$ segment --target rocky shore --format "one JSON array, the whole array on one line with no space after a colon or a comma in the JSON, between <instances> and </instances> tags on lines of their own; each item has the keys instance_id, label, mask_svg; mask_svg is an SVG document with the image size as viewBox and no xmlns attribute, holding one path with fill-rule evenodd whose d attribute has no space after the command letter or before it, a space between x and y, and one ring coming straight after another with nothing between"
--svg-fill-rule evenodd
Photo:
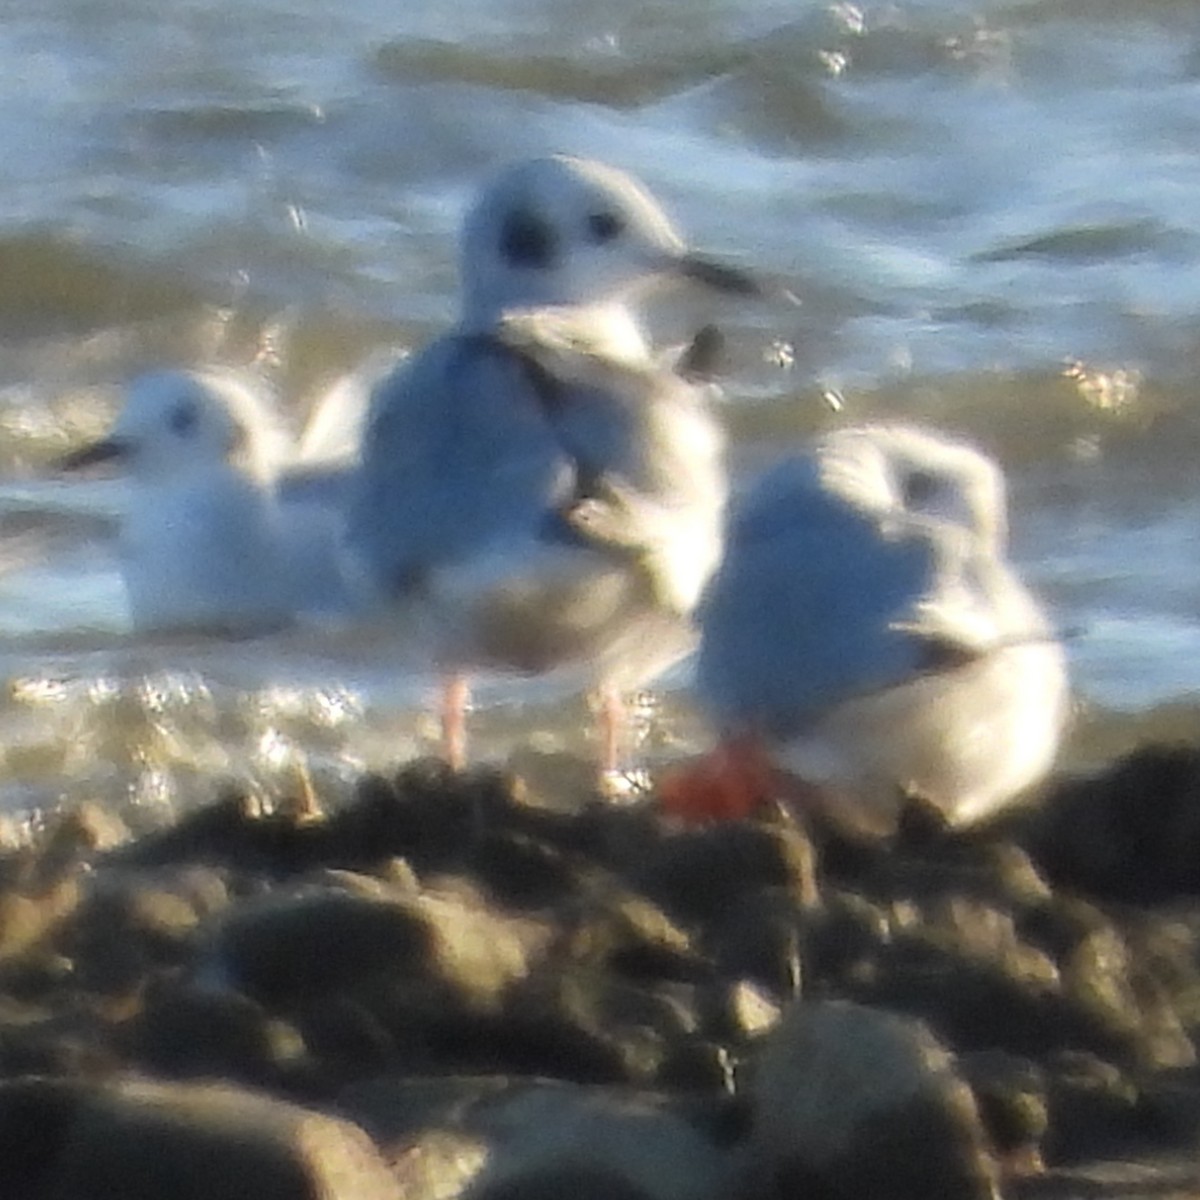
<instances>
[{"instance_id":1,"label":"rocky shore","mask_svg":"<svg viewBox=\"0 0 1200 1200\"><path fill-rule=\"evenodd\" d=\"M99 804L60 814L32 842L0 851L0 1195L30 1200L375 1200L542 1200L772 1200L778 1198L1176 1197L1200 1194L1200 1067L1200 751L1148 745L1091 777L1057 779L1039 804L982 833L953 837L915 807L891 844L859 842L781 811L725 826L682 830L663 821L654 802L547 807L500 771L452 775L434 762L361 778L351 801L324 812L319 797L300 795L269 808L232 789L166 827L132 831Z\"/></svg>"}]
</instances>

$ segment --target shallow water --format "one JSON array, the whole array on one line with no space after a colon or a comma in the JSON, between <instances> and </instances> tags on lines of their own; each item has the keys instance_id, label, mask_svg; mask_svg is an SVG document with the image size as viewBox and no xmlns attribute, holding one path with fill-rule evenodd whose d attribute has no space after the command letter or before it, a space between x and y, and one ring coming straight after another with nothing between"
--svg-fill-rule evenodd
<instances>
[{"instance_id":1,"label":"shallow water","mask_svg":"<svg viewBox=\"0 0 1200 1200\"><path fill-rule=\"evenodd\" d=\"M298 423L329 387L376 348L419 345L453 313L456 221L479 178L501 161L555 149L603 157L644 177L700 247L768 273L799 298L713 309L681 297L656 319L665 338L718 315L731 343L727 416L743 474L819 427L878 414L918 419L972 434L1010 469L1016 555L1068 634L1082 710L1077 755L1112 749L1149 730L1190 731L1200 671L1196 365L1200 330L1200 8L1183 0L934 0L856 5L767 0L611 0L606 5L520 0L398 6L371 0L154 4L130 0L7 3L0 33L0 473L0 657L8 684L0 705L0 806L15 810L99 791L170 802L218 771L266 776L293 768L296 745L328 772L429 746L424 680L400 652L280 641L229 646L138 643L127 636L110 535L123 502L119 484L56 481L52 458L106 426L122 379L148 364L213 361L254 367L276 386ZM532 689L498 683L482 697L481 753L524 742L579 748L586 723L551 681ZM648 752L667 754L696 734L677 696L647 724Z\"/></svg>"}]
</instances>

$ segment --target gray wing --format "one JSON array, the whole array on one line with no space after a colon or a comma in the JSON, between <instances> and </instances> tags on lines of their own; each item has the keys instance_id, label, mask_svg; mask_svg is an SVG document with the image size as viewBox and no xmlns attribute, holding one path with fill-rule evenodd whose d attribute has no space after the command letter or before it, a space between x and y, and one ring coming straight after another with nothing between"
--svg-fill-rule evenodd
<instances>
[{"instance_id":1,"label":"gray wing","mask_svg":"<svg viewBox=\"0 0 1200 1200\"><path fill-rule=\"evenodd\" d=\"M354 468L346 466L300 465L289 467L279 474L274 484L279 500L286 505L313 505L333 511L345 512L351 496L354 480Z\"/></svg>"},{"instance_id":2,"label":"gray wing","mask_svg":"<svg viewBox=\"0 0 1200 1200\"><path fill-rule=\"evenodd\" d=\"M852 697L890 687L980 652L973 627L958 628L954 620L958 590L967 586L962 571L966 561L964 541L928 524L909 522L887 527L821 488L813 460L795 460L775 469L734 509L723 564L709 586L700 609L702 641L697 667L697 685L705 705L723 723L747 724L779 734L794 733L821 712Z\"/></svg>"},{"instance_id":3,"label":"gray wing","mask_svg":"<svg viewBox=\"0 0 1200 1200\"><path fill-rule=\"evenodd\" d=\"M573 486L573 465L547 421L544 402L517 357L484 338L451 335L439 340L381 382L373 394L360 467L352 486L348 514L347 540L379 590L395 596L417 583L427 571L537 535L548 514L561 504Z\"/></svg>"}]
</instances>

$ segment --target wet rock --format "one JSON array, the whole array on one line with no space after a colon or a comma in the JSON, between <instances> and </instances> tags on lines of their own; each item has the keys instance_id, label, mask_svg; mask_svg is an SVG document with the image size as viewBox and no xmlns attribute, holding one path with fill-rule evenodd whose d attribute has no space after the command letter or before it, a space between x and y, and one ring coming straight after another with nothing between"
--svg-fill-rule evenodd
<instances>
[{"instance_id":1,"label":"wet rock","mask_svg":"<svg viewBox=\"0 0 1200 1200\"><path fill-rule=\"evenodd\" d=\"M389 1148L389 1164L406 1200L453 1200L471 1195L471 1183L483 1170L490 1153L488 1145L481 1139L438 1128L432 1128L415 1134L394 1148Z\"/></svg>"},{"instance_id":2,"label":"wet rock","mask_svg":"<svg viewBox=\"0 0 1200 1200\"><path fill-rule=\"evenodd\" d=\"M149 867L186 862L195 862L219 865L229 864L262 865L265 855L264 818L257 803L250 796L238 791L228 790L213 803L182 816L168 828L148 833L112 855L112 862L141 867ZM290 818L278 824L291 827ZM260 839L264 844L261 850L256 846Z\"/></svg>"},{"instance_id":3,"label":"wet rock","mask_svg":"<svg viewBox=\"0 0 1200 1200\"><path fill-rule=\"evenodd\" d=\"M888 953L893 941L893 915L887 906L848 891L826 889L821 906L804 925L800 947L803 971L812 979L844 995L869 987L879 978L882 958Z\"/></svg>"},{"instance_id":4,"label":"wet rock","mask_svg":"<svg viewBox=\"0 0 1200 1200\"><path fill-rule=\"evenodd\" d=\"M394 1025L389 1025L369 1007L352 996L334 994L306 1004L293 1018L306 1053L306 1061L283 1078L291 1092L300 1087L316 1096L329 1097L353 1080L389 1070L432 1070L436 1068L419 1027L413 1027L408 1038Z\"/></svg>"},{"instance_id":5,"label":"wet rock","mask_svg":"<svg viewBox=\"0 0 1200 1200\"><path fill-rule=\"evenodd\" d=\"M780 1021L783 1009L769 992L748 979L721 980L701 993L703 1024L717 1039L740 1044L755 1040L770 1032Z\"/></svg>"},{"instance_id":6,"label":"wet rock","mask_svg":"<svg viewBox=\"0 0 1200 1200\"><path fill-rule=\"evenodd\" d=\"M80 875L70 875L44 887L14 887L0 892L0 967L8 967L43 946L77 909L82 895Z\"/></svg>"},{"instance_id":7,"label":"wet rock","mask_svg":"<svg viewBox=\"0 0 1200 1200\"><path fill-rule=\"evenodd\" d=\"M920 903L951 897L963 897L1018 913L1040 908L1052 897L1051 888L1034 859L1019 845L987 830L972 834L948 833L933 843L921 842L915 849L897 842L842 845L828 840L822 843L821 858L828 878L870 898L882 900L902 897Z\"/></svg>"},{"instance_id":8,"label":"wet rock","mask_svg":"<svg viewBox=\"0 0 1200 1200\"><path fill-rule=\"evenodd\" d=\"M220 924L197 980L238 989L299 1030L307 1049L304 1086L322 1094L359 1073L396 1068L427 1070L486 1064L489 1069L511 1069L508 1053L527 1063L526 1046L555 1045L547 1030L514 1029L506 1007L550 938L540 922L499 913L474 888L447 878L437 887L411 891L407 880L393 886L382 880L340 876L320 887L311 882L245 902Z\"/></svg>"},{"instance_id":9,"label":"wet rock","mask_svg":"<svg viewBox=\"0 0 1200 1200\"><path fill-rule=\"evenodd\" d=\"M724 1093L731 1095L735 1092L736 1065L726 1046L720 1041L712 1040L696 1034L674 1038L666 1048L653 1080L654 1084L663 1089L676 1092L701 1094Z\"/></svg>"},{"instance_id":10,"label":"wet rock","mask_svg":"<svg viewBox=\"0 0 1200 1200\"><path fill-rule=\"evenodd\" d=\"M201 1197L212 1200L400 1200L399 1188L364 1132L352 1123L224 1085L172 1085L132 1079L100 1086L31 1080L0 1084L0 1144L21 1149L0 1159L0 1192L30 1200L161 1200L165 1197Z\"/></svg>"},{"instance_id":11,"label":"wet rock","mask_svg":"<svg viewBox=\"0 0 1200 1200\"><path fill-rule=\"evenodd\" d=\"M1200 1170L1193 1163L1167 1160L1133 1161L1122 1159L1057 1169L1013 1185L1010 1193L1019 1200L1074 1200L1078 1197L1090 1200L1191 1200L1200 1188Z\"/></svg>"},{"instance_id":12,"label":"wet rock","mask_svg":"<svg viewBox=\"0 0 1200 1200\"><path fill-rule=\"evenodd\" d=\"M557 809L505 773L418 762L393 775L364 775L345 806L270 811L236 794L132 843L76 820L0 856L0 1078L41 1073L80 1091L18 1095L17 1118L46 1107L42 1146L105 1091L94 1082L133 1067L182 1081L217 1076L315 1107L381 1076L397 1097L400 1077L493 1074L498 1091L471 1082L452 1104L406 1093L423 1115L387 1146L406 1196L535 1196L557 1191L655 1197L657 1185L607 1158L545 1154L510 1176L487 1169L501 1137L486 1121L463 1118L523 1085L551 1089L570 1108L579 1097L661 1093L656 1109L736 1170L716 1194L758 1200L785 1195L984 1196L997 1177L989 1140L1009 1190L1034 1186L1027 1173L1096 1155L1193 1146L1200 1133L1200 905L1181 885L1183 862L1170 859L1172 904L1150 903L1148 877L1121 890L1119 837L1134 811L1090 829L1063 829L1061 812L1022 812L968 838L911 815L892 842L853 842L839 832L768 817L684 833L659 820L651 804ZM1193 756L1172 752L1118 765L1099 777L1111 796L1156 779L1184 805ZM36 1161L21 1199L39 1200ZM1158 842L1128 838L1133 861Z\"/></svg>"},{"instance_id":13,"label":"wet rock","mask_svg":"<svg viewBox=\"0 0 1200 1200\"><path fill-rule=\"evenodd\" d=\"M1092 777L1063 780L1032 820L1022 839L1055 883L1068 884L1102 897L1148 904L1200 892L1200 747L1150 744L1139 748Z\"/></svg>"},{"instance_id":14,"label":"wet rock","mask_svg":"<svg viewBox=\"0 0 1200 1200\"><path fill-rule=\"evenodd\" d=\"M696 1033L698 1021L693 1009L665 991L643 987L593 967L581 966L546 970L512 995L505 1017L494 1029L495 1045L508 1047L511 1055L504 1069L551 1076L579 1082L650 1082L656 1079L673 1046Z\"/></svg>"},{"instance_id":15,"label":"wet rock","mask_svg":"<svg viewBox=\"0 0 1200 1200\"><path fill-rule=\"evenodd\" d=\"M749 1175L766 1195L870 1196L879 1200L968 1200L973 1196L985 1200L998 1196L997 1169L971 1090L955 1071L952 1057L921 1024L877 1009L837 1001L795 1004L764 1046L752 1086L753 1122Z\"/></svg>"},{"instance_id":16,"label":"wet rock","mask_svg":"<svg viewBox=\"0 0 1200 1200\"><path fill-rule=\"evenodd\" d=\"M73 961L79 985L109 996L132 990L153 969L183 965L191 960L195 950L197 935L203 920L227 903L227 896L219 880L209 872L151 872L115 869L92 874L74 919L57 940L58 949Z\"/></svg>"},{"instance_id":17,"label":"wet rock","mask_svg":"<svg viewBox=\"0 0 1200 1200\"><path fill-rule=\"evenodd\" d=\"M127 842L131 836L128 828L118 816L97 804L84 802L56 815L52 818L42 839L32 874L35 885L46 886L62 877L81 861L89 859L98 851L107 851Z\"/></svg>"},{"instance_id":18,"label":"wet rock","mask_svg":"<svg viewBox=\"0 0 1200 1200\"><path fill-rule=\"evenodd\" d=\"M1049 1126L1049 1115L1045 1074L1034 1061L997 1050L988 1050L961 1056L958 1064L960 1072L970 1085L978 1103L985 1128L1008 1176L1024 1176L1038 1174L1044 1169L1043 1142Z\"/></svg>"},{"instance_id":19,"label":"wet rock","mask_svg":"<svg viewBox=\"0 0 1200 1200\"><path fill-rule=\"evenodd\" d=\"M721 915L748 893L769 886L784 889L799 907L812 906L817 900L816 864L812 843L794 824L759 822L737 822L660 838L642 847L635 883L683 920L708 921Z\"/></svg>"},{"instance_id":20,"label":"wet rock","mask_svg":"<svg viewBox=\"0 0 1200 1200\"><path fill-rule=\"evenodd\" d=\"M224 1078L262 1086L279 1080L283 1060L296 1053L296 1046L286 1047L286 1033L256 1002L236 993L200 989L174 974L152 977L142 990L137 1011L119 1026L115 1036L131 1061L158 1074L178 1078Z\"/></svg>"},{"instance_id":21,"label":"wet rock","mask_svg":"<svg viewBox=\"0 0 1200 1200\"><path fill-rule=\"evenodd\" d=\"M1195 1049L1173 1010L1152 979L1139 981L1134 960L1126 941L1112 925L1104 925L1079 941L1065 961L1063 976L1065 993L1077 1008L1082 1022L1097 1030L1091 1041L1128 1049L1124 1056L1143 1065L1158 1067L1191 1066L1196 1060Z\"/></svg>"},{"instance_id":22,"label":"wet rock","mask_svg":"<svg viewBox=\"0 0 1200 1200\"><path fill-rule=\"evenodd\" d=\"M1114 1064L1086 1052L1064 1050L1051 1055L1046 1064L1047 1094L1050 1122L1044 1141L1046 1161L1051 1163L1078 1162L1094 1156L1117 1156L1135 1146L1141 1146L1154 1135L1156 1122L1133 1078Z\"/></svg>"},{"instance_id":23,"label":"wet rock","mask_svg":"<svg viewBox=\"0 0 1200 1200\"><path fill-rule=\"evenodd\" d=\"M117 1048L110 1045L102 1026L86 1013L70 1012L58 1013L42 1008L15 1009L6 1003L0 1021L0 1080L32 1075L60 1078L97 1077L121 1069L121 1059Z\"/></svg>"},{"instance_id":24,"label":"wet rock","mask_svg":"<svg viewBox=\"0 0 1200 1200\"><path fill-rule=\"evenodd\" d=\"M746 977L763 987L781 1002L798 997L802 986L802 916L792 896L784 889L772 887L749 893L738 898L723 915L712 923L706 943L722 975L735 978Z\"/></svg>"},{"instance_id":25,"label":"wet rock","mask_svg":"<svg viewBox=\"0 0 1200 1200\"><path fill-rule=\"evenodd\" d=\"M1059 1043L1072 1027L1072 1012L1063 995L1058 967L1046 954L1020 941L1010 915L963 897L934 917L915 906L894 906L889 943L882 947L873 972L846 983L845 993L865 1003L884 1005L924 1019L941 1037L964 1049L1001 1046L1017 1053L1036 1055Z\"/></svg>"},{"instance_id":26,"label":"wet rock","mask_svg":"<svg viewBox=\"0 0 1200 1200\"><path fill-rule=\"evenodd\" d=\"M397 902L382 901L335 890L315 889L308 893L270 895L260 900L247 902L233 910L217 931L211 964L204 969L216 980L228 979L236 988L274 1008L293 1006L306 998L353 987L381 972L418 972L432 953L431 932L413 907Z\"/></svg>"},{"instance_id":27,"label":"wet rock","mask_svg":"<svg viewBox=\"0 0 1200 1200\"><path fill-rule=\"evenodd\" d=\"M35 1078L26 1080L0 1082L0 1144L6 1149L0 1157L0 1191L23 1200L53 1200L53 1185L75 1121L92 1093L92 1088L77 1083Z\"/></svg>"},{"instance_id":28,"label":"wet rock","mask_svg":"<svg viewBox=\"0 0 1200 1200\"><path fill-rule=\"evenodd\" d=\"M655 903L605 877L586 886L577 902L562 907L560 917L563 933L556 944L556 953L572 962L607 966L625 977L636 980L670 979L696 981L712 977L711 967L693 947L692 938Z\"/></svg>"},{"instance_id":29,"label":"wet rock","mask_svg":"<svg viewBox=\"0 0 1200 1200\"><path fill-rule=\"evenodd\" d=\"M508 782L500 773L480 771L456 774L439 760L420 760L405 767L394 780L395 808L406 825L404 840L396 850L411 860L418 871L449 871L461 866L473 846L489 826L488 815L502 812L506 806Z\"/></svg>"},{"instance_id":30,"label":"wet rock","mask_svg":"<svg viewBox=\"0 0 1200 1200\"><path fill-rule=\"evenodd\" d=\"M380 1079L347 1090L339 1108L370 1131L390 1159L400 1164L420 1155L427 1145L445 1161L447 1144L465 1152L474 1171L463 1194L472 1198L570 1196L643 1197L647 1200L705 1200L727 1194L728 1157L657 1094L622 1089L583 1087L545 1081L458 1078L438 1080ZM450 1189L464 1185L460 1162L446 1162L440 1191L414 1192L413 1197L461 1194Z\"/></svg>"},{"instance_id":31,"label":"wet rock","mask_svg":"<svg viewBox=\"0 0 1200 1200\"><path fill-rule=\"evenodd\" d=\"M213 955L216 972L267 1005L287 1009L321 996L394 988L398 997L427 998L430 1004L455 1001L485 1008L508 983L525 972L526 935L533 939L534 927L505 920L469 893L422 893L417 899L399 893L384 899L325 888L273 894L235 909L217 932Z\"/></svg>"},{"instance_id":32,"label":"wet rock","mask_svg":"<svg viewBox=\"0 0 1200 1200\"><path fill-rule=\"evenodd\" d=\"M521 908L541 908L562 900L572 892L575 882L574 873L560 851L529 835L508 831L498 831L483 836L474 848L470 865L482 884L502 903Z\"/></svg>"},{"instance_id":33,"label":"wet rock","mask_svg":"<svg viewBox=\"0 0 1200 1200\"><path fill-rule=\"evenodd\" d=\"M575 1200L653 1200L653 1194L635 1184L617 1169L598 1162L568 1164L534 1170L500 1181L482 1183L471 1191L471 1200L557 1200L568 1195Z\"/></svg>"}]
</instances>

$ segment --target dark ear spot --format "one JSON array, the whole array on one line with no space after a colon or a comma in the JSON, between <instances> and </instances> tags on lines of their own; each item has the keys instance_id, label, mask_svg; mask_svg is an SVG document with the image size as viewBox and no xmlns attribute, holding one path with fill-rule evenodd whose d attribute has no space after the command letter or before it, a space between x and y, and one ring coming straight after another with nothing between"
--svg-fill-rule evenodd
<instances>
[{"instance_id":1,"label":"dark ear spot","mask_svg":"<svg viewBox=\"0 0 1200 1200\"><path fill-rule=\"evenodd\" d=\"M240 421L235 421L226 452L231 455L240 454L250 446L250 433L247 427Z\"/></svg>"},{"instance_id":2,"label":"dark ear spot","mask_svg":"<svg viewBox=\"0 0 1200 1200\"><path fill-rule=\"evenodd\" d=\"M198 417L195 406L185 401L175 406L170 413L168 420L170 428L173 432L181 436L188 436L195 427Z\"/></svg>"},{"instance_id":3,"label":"dark ear spot","mask_svg":"<svg viewBox=\"0 0 1200 1200\"><path fill-rule=\"evenodd\" d=\"M929 472L921 470L915 470L905 473L901 487L903 500L906 506L919 506L932 500L939 490L939 481L937 476Z\"/></svg>"},{"instance_id":4,"label":"dark ear spot","mask_svg":"<svg viewBox=\"0 0 1200 1200\"><path fill-rule=\"evenodd\" d=\"M625 230L625 220L620 214L605 210L592 213L587 218L588 233L591 240L599 245L614 240Z\"/></svg>"},{"instance_id":5,"label":"dark ear spot","mask_svg":"<svg viewBox=\"0 0 1200 1200\"><path fill-rule=\"evenodd\" d=\"M510 265L527 268L543 269L552 265L557 253L556 238L553 228L536 214L526 209L517 208L507 213L502 224L500 234L500 253Z\"/></svg>"}]
</instances>

